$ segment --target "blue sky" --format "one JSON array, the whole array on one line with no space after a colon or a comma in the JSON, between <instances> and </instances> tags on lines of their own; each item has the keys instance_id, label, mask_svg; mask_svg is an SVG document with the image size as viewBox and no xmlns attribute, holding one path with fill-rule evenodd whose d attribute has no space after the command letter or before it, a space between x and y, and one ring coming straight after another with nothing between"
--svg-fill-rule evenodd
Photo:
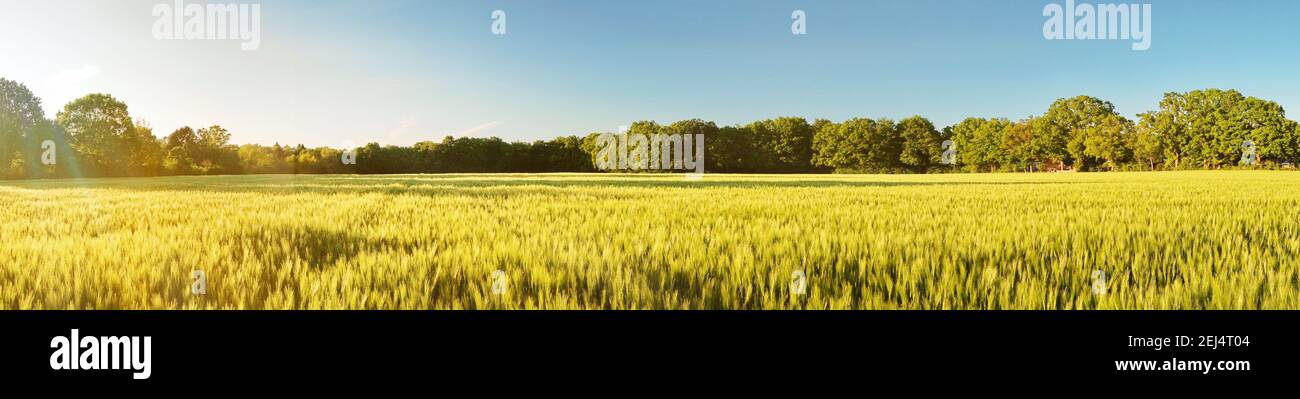
<instances>
[{"instance_id":1,"label":"blue sky","mask_svg":"<svg viewBox=\"0 0 1300 399\"><path fill-rule=\"evenodd\" d=\"M1152 45L1149 51L1131 51L1130 41L1050 41L1043 38L1043 5L1062 1L1008 0L767 1L763 0L647 1L534 0L530 1L261 1L261 46L255 51L241 51L237 40L154 40L152 9L159 1L0 0L0 76L29 85L52 116L66 101L91 92L107 92L128 103L133 116L147 120L160 137L180 126L224 125L238 143L300 143L327 146L374 141L401 145L453 135L496 136L515 141L612 130L644 118L664 123L697 117L727 125L780 116L826 118L926 116L941 127L971 116L1020 118L1041 113L1056 98L1087 94L1111 101L1128 117L1155 108L1163 92L1217 87L1276 101L1293 112L1300 107L1300 1L1152 1ZM791 35L791 13L798 8L807 13L807 35ZM506 11L507 35L491 34L491 12Z\"/></svg>"}]
</instances>

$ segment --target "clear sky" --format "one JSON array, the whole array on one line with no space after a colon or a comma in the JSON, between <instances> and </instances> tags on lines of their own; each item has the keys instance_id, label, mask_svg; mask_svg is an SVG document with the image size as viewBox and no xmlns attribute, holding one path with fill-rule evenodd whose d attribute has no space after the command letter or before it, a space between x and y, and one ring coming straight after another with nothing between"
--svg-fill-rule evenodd
<instances>
[{"instance_id":1,"label":"clear sky","mask_svg":"<svg viewBox=\"0 0 1300 399\"><path fill-rule=\"evenodd\" d=\"M327 146L374 141L401 145L453 135L496 136L513 141L614 130L635 120L672 121L697 117L727 125L780 116L826 118L926 116L942 127L972 116L1020 118L1041 113L1056 98L1085 94L1109 100L1128 117L1155 108L1163 92L1227 87L1277 102L1293 112L1300 108L1300 2L1287 0L1235 1L1153 1L1151 50L1131 51L1130 41L1048 41L1043 36L1043 10L1046 0L783 0L623 1L536 0L528 1L361 0L262 1L260 48L243 52L236 40L154 40L154 0L74 1L0 0L0 76L24 83L40 97L51 117L70 99L92 92L108 92L128 104L133 117L146 119L160 138L177 127L219 124L230 130L236 143L288 143ZM799 8L807 14L807 35L791 34L791 12ZM492 35L492 11L506 11L506 35Z\"/></svg>"}]
</instances>

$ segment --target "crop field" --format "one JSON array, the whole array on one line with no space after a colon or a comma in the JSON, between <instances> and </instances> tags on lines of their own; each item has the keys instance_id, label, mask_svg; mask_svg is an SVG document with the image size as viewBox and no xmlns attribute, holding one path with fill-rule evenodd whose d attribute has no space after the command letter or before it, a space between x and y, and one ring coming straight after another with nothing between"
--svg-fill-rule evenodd
<instances>
[{"instance_id":1,"label":"crop field","mask_svg":"<svg viewBox=\"0 0 1300 399\"><path fill-rule=\"evenodd\" d=\"M0 181L0 309L1300 309L1300 173L1255 171L1072 174L830 175L709 175L693 182L678 175L635 174L312 176L240 176ZM203 272L202 290L196 291L196 271Z\"/></svg>"}]
</instances>

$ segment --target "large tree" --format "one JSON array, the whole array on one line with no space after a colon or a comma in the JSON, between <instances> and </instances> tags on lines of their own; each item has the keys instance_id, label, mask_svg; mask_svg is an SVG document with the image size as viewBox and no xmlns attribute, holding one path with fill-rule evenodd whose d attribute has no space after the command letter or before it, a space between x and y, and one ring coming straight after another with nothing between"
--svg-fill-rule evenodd
<instances>
[{"instance_id":1,"label":"large tree","mask_svg":"<svg viewBox=\"0 0 1300 399\"><path fill-rule=\"evenodd\" d=\"M684 144L689 139L691 143L692 153L682 153L683 168L687 159L695 160L695 135L703 135L705 144L703 149L705 170L708 171L709 159L712 155L709 151L709 141L719 135L720 128L713 122L696 118L678 121L662 128L658 131L663 134L680 134ZM670 147L674 144L669 145L671 154L664 153L662 141L659 145L660 164L666 159L670 162L670 166L676 166L677 153ZM684 152L685 144L682 146ZM656 143L652 140L651 144Z\"/></svg>"},{"instance_id":2,"label":"large tree","mask_svg":"<svg viewBox=\"0 0 1300 399\"><path fill-rule=\"evenodd\" d=\"M1283 108L1273 102L1245 96L1234 90L1207 89L1181 93L1166 93L1160 104L1160 109L1143 115L1140 128L1161 138L1169 163L1174 165L1213 168L1236 165L1241 157L1243 141L1249 140L1255 144L1260 159L1270 162L1294 161L1300 154L1300 140L1296 133L1296 122L1286 119Z\"/></svg>"},{"instance_id":3,"label":"large tree","mask_svg":"<svg viewBox=\"0 0 1300 399\"><path fill-rule=\"evenodd\" d=\"M198 167L204 174L224 174L239 173L240 167L237 147L229 144L231 133L217 124L197 131L197 145L198 149L194 157ZM306 149L300 146L299 151ZM300 155L295 152L295 156Z\"/></svg>"},{"instance_id":4,"label":"large tree","mask_svg":"<svg viewBox=\"0 0 1300 399\"><path fill-rule=\"evenodd\" d=\"M1033 126L1036 117L1031 117L1009 124L1001 138L1002 162L1015 166L1020 170L1031 171L1036 170L1036 165L1045 158L1035 146L1035 136Z\"/></svg>"},{"instance_id":5,"label":"large tree","mask_svg":"<svg viewBox=\"0 0 1300 399\"><path fill-rule=\"evenodd\" d=\"M705 146L706 150L705 162L707 171L726 172L752 172L758 169L756 160L758 151L754 147L753 136L748 128L735 126L725 126L719 128L713 136L706 136Z\"/></svg>"},{"instance_id":6,"label":"large tree","mask_svg":"<svg viewBox=\"0 0 1300 399\"><path fill-rule=\"evenodd\" d=\"M55 132L50 122L44 116L40 100L23 84L0 77L0 177L12 178L41 176L38 158L44 150L41 146L42 142L53 137Z\"/></svg>"},{"instance_id":7,"label":"large tree","mask_svg":"<svg viewBox=\"0 0 1300 399\"><path fill-rule=\"evenodd\" d=\"M995 171L1007 165L1007 159L1002 147L1005 136L1013 124L1005 118L968 118L951 127L952 139L956 145L958 163L971 171Z\"/></svg>"},{"instance_id":8,"label":"large tree","mask_svg":"<svg viewBox=\"0 0 1300 399\"><path fill-rule=\"evenodd\" d=\"M1127 162L1132 156L1132 139L1134 128L1132 122L1116 114L1105 118L1099 123L1084 130L1084 154L1102 161L1104 166L1111 170L1117 169L1121 162Z\"/></svg>"},{"instance_id":9,"label":"large tree","mask_svg":"<svg viewBox=\"0 0 1300 399\"><path fill-rule=\"evenodd\" d=\"M194 155L198 150L198 136L192 128L185 126L175 130L163 140L163 169L167 174L180 175L194 174L195 169L195 162ZM256 159L250 155L250 159Z\"/></svg>"},{"instance_id":10,"label":"large tree","mask_svg":"<svg viewBox=\"0 0 1300 399\"><path fill-rule=\"evenodd\" d=\"M125 148L129 151L125 154L128 162L127 173L137 176L154 176L161 172L163 157L161 143L153 133L151 126L145 120L136 120L131 130L123 138Z\"/></svg>"},{"instance_id":11,"label":"large tree","mask_svg":"<svg viewBox=\"0 0 1300 399\"><path fill-rule=\"evenodd\" d=\"M1035 120L1035 152L1050 161L1061 161L1072 166L1077 170L1085 170L1099 159L1088 155L1086 150L1087 130L1107 122L1110 118L1119 117L1111 103L1094 97L1086 96L1078 96L1072 98L1056 100L1049 108L1045 114Z\"/></svg>"},{"instance_id":12,"label":"large tree","mask_svg":"<svg viewBox=\"0 0 1300 399\"><path fill-rule=\"evenodd\" d=\"M1167 140L1157 126L1158 113L1148 112L1139 115L1139 122L1134 128L1134 133L1130 139L1129 146L1132 152L1134 162L1150 170L1154 170L1165 162Z\"/></svg>"},{"instance_id":13,"label":"large tree","mask_svg":"<svg viewBox=\"0 0 1300 399\"><path fill-rule=\"evenodd\" d=\"M169 174L242 174L246 165L252 173L294 173L299 154L295 151L287 153L278 146L265 148L241 147L230 144L231 133L217 124L197 131L187 126L178 128L162 140L163 170ZM310 154L314 164L320 163L315 154Z\"/></svg>"},{"instance_id":14,"label":"large tree","mask_svg":"<svg viewBox=\"0 0 1300 399\"><path fill-rule=\"evenodd\" d=\"M85 96L68 103L56 116L56 123L69 136L69 145L79 160L84 174L116 176L130 174L129 155L132 150L129 146L128 136L134 134L134 124L129 114L126 104L109 95L96 93Z\"/></svg>"},{"instance_id":15,"label":"large tree","mask_svg":"<svg viewBox=\"0 0 1300 399\"><path fill-rule=\"evenodd\" d=\"M930 121L920 116L913 116L899 121L897 125L898 135L901 141L901 148L899 160L902 165L916 172L923 172L939 162L942 151L941 146L942 142L941 135Z\"/></svg>"},{"instance_id":16,"label":"large tree","mask_svg":"<svg viewBox=\"0 0 1300 399\"><path fill-rule=\"evenodd\" d=\"M830 167L839 172L884 172L897 170L900 166L899 161L902 145L893 121L884 118L875 120L863 118L854 118L838 124L827 125L815 134L814 141L814 150L813 163L818 166Z\"/></svg>"},{"instance_id":17,"label":"large tree","mask_svg":"<svg viewBox=\"0 0 1300 399\"><path fill-rule=\"evenodd\" d=\"M811 170L812 144L815 131L806 119L797 117L783 117L754 122L745 127L752 134L755 148L762 156L762 164L757 166L763 171L770 172L802 172Z\"/></svg>"}]
</instances>

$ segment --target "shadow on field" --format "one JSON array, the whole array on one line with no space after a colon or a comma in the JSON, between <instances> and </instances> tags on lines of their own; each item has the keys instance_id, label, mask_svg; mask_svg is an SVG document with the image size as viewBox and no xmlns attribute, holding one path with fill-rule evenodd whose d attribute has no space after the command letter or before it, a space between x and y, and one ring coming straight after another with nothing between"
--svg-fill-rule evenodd
<instances>
[{"instance_id":1,"label":"shadow on field","mask_svg":"<svg viewBox=\"0 0 1300 399\"><path fill-rule=\"evenodd\" d=\"M408 251L412 245L404 244L393 239L376 239L343 231L330 230L311 226L268 226L249 231L238 231L223 238L221 247L228 252L238 261L254 261L269 266L280 266L290 262L299 261L316 270L332 267L340 261L350 261L363 252L381 252L389 250Z\"/></svg>"}]
</instances>

